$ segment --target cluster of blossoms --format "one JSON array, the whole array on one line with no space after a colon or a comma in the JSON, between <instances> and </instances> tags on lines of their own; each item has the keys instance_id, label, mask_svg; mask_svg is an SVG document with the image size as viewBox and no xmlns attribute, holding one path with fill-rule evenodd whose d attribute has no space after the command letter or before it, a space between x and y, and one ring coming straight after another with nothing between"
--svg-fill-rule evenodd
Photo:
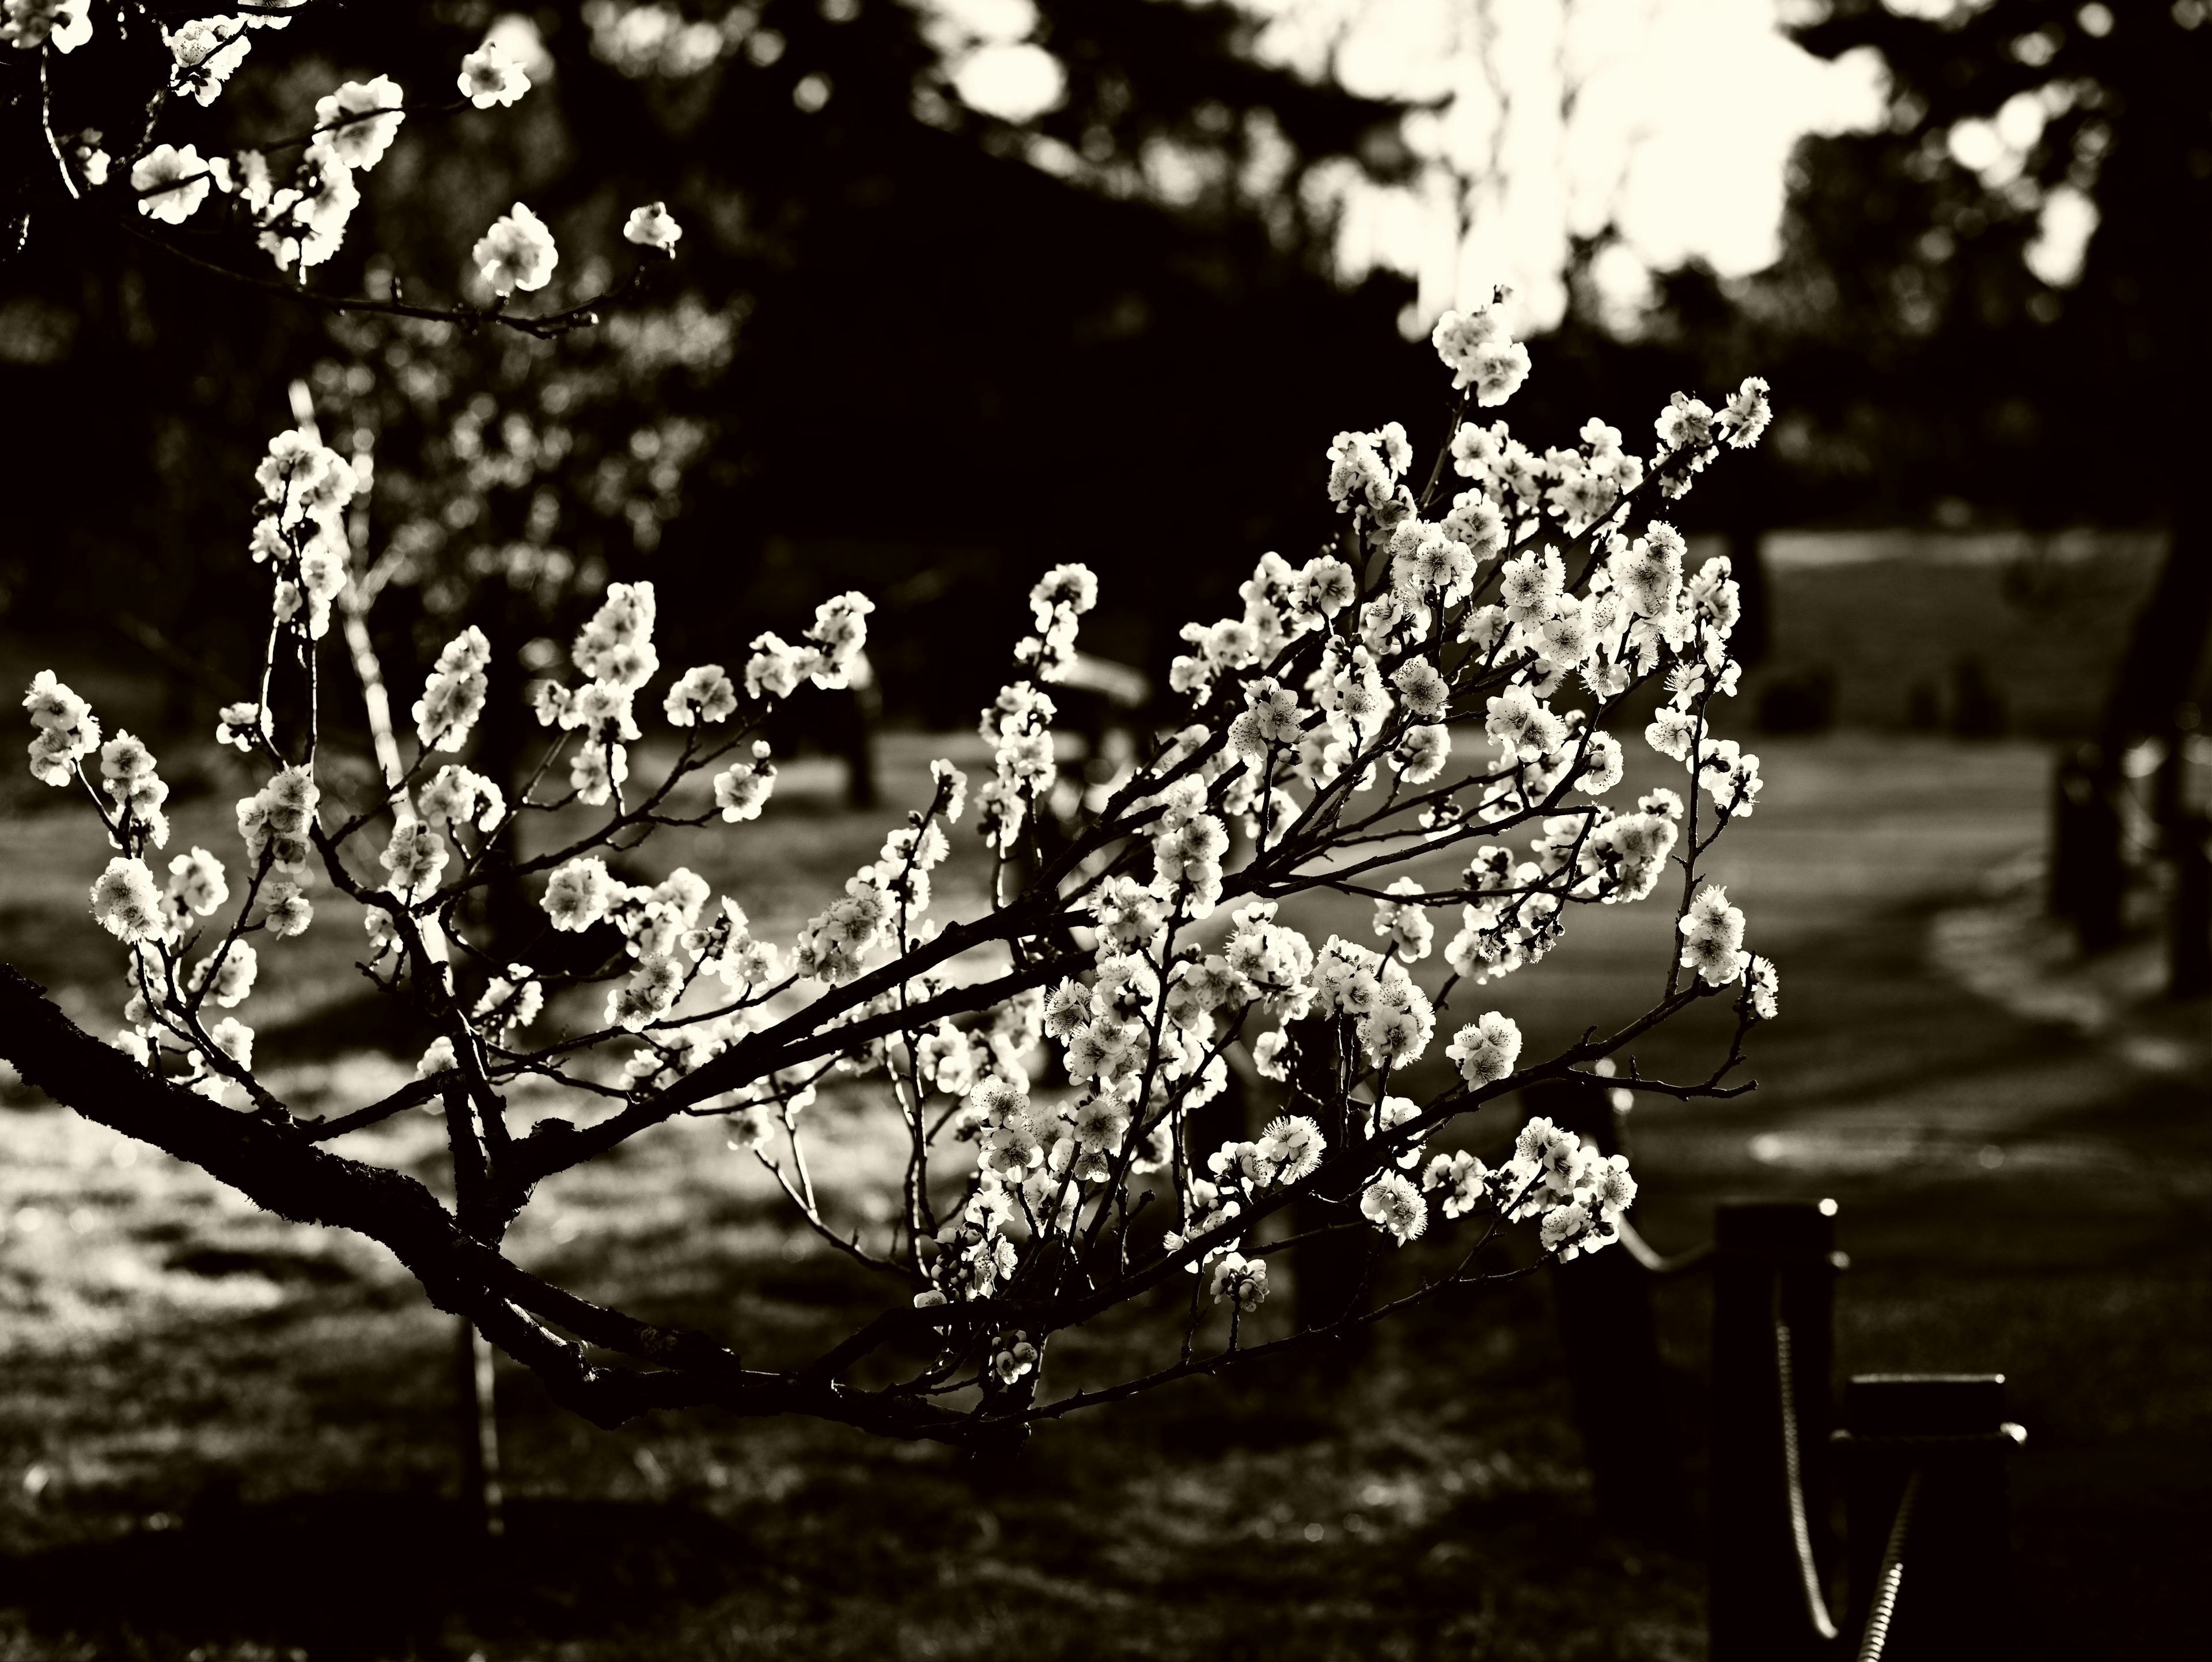
<instances>
[{"instance_id":1,"label":"cluster of blossoms","mask_svg":"<svg viewBox=\"0 0 2212 1662\"><path fill-rule=\"evenodd\" d=\"M206 1026L201 1014L208 1002L229 1010L250 995L258 974L258 956L249 931L281 939L304 932L313 911L305 892L319 789L306 769L282 768L258 792L238 803L237 819L250 878L237 919L216 946L187 970L185 965L204 921L224 907L233 896L223 861L203 846L170 857L163 881L149 855L168 844L171 829L162 808L168 793L149 746L125 731L101 743L100 724L85 701L48 672L41 672L22 700L35 731L30 758L33 776L55 787L81 777L92 788L83 764L98 756L101 819L115 855L89 889L91 917L127 947L125 1025L116 1038L119 1046L149 1065L163 1048L182 1057L181 1081L213 1095L250 1065L253 1032L234 1016Z\"/></svg>"},{"instance_id":2,"label":"cluster of blossoms","mask_svg":"<svg viewBox=\"0 0 2212 1662\"><path fill-rule=\"evenodd\" d=\"M1406 1179L1387 1172L1363 1200L1364 1210L1384 1184L1391 1186L1375 1206L1405 1225L1404 1239L1419 1233L1426 1223L1427 1196L1437 1196L1444 1218L1453 1221L1486 1207L1507 1221L1536 1221L1542 1249L1565 1262L1617 1240L1622 1217L1635 1198L1637 1186L1623 1155L1603 1156L1545 1117L1533 1117L1521 1129L1511 1160L1494 1171L1465 1150L1433 1156L1423 1172L1418 1190Z\"/></svg>"},{"instance_id":3,"label":"cluster of blossoms","mask_svg":"<svg viewBox=\"0 0 2212 1662\"><path fill-rule=\"evenodd\" d=\"M1030 597L1036 632L1020 641L1014 655L1019 678L1006 685L979 720L980 736L993 746L993 776L977 788L978 826L986 842L1003 858L1016 849L1024 829L1048 795L1057 776L1052 725L1058 713L1054 700L1036 684L1059 679L1073 661L1080 617L1097 605L1097 577L1082 565L1065 564L1055 568L1033 587Z\"/></svg>"},{"instance_id":4,"label":"cluster of blossoms","mask_svg":"<svg viewBox=\"0 0 2212 1662\"><path fill-rule=\"evenodd\" d=\"M1772 966L1741 948L1747 922L1742 910L1729 903L1724 887L1708 885L1698 891L1686 907L1676 928L1682 939L1679 964L1711 986L1726 985L1747 977L1755 962L1763 966L1753 991L1762 1017L1771 1016L1777 984Z\"/></svg>"},{"instance_id":5,"label":"cluster of blossoms","mask_svg":"<svg viewBox=\"0 0 2212 1662\"><path fill-rule=\"evenodd\" d=\"M459 753L484 706L491 654L489 642L479 628L471 625L442 648L420 698L411 709L422 746Z\"/></svg>"},{"instance_id":6,"label":"cluster of blossoms","mask_svg":"<svg viewBox=\"0 0 2212 1662\"><path fill-rule=\"evenodd\" d=\"M182 224L216 193L229 202L280 269L297 275L328 261L342 247L347 226L362 198L357 175L370 172L389 150L404 119L403 92L387 76L349 82L317 100L313 135L289 173L279 174L264 151L251 149L202 158L193 145L156 144L136 157L128 176L141 213L164 224ZM210 106L251 47L250 27L286 26L289 17L260 15L190 20L166 35L173 59L171 90Z\"/></svg>"},{"instance_id":7,"label":"cluster of blossoms","mask_svg":"<svg viewBox=\"0 0 2212 1662\"><path fill-rule=\"evenodd\" d=\"M275 575L274 614L277 621L319 641L328 630L331 606L349 580L349 546L343 514L364 482L353 463L298 430L276 435L254 476L263 495L249 551L255 563L268 563ZM240 743L239 730L254 727L256 706L226 708L224 742Z\"/></svg>"},{"instance_id":8,"label":"cluster of blossoms","mask_svg":"<svg viewBox=\"0 0 2212 1662\"><path fill-rule=\"evenodd\" d=\"M903 952L916 941L934 937L935 923L923 919L932 900L930 874L951 852L943 825L957 824L965 791L965 776L945 763L931 808L915 823L888 834L877 861L859 869L846 885L844 897L810 920L798 936L793 960L797 974L833 985L856 978L871 953L890 943Z\"/></svg>"},{"instance_id":9,"label":"cluster of blossoms","mask_svg":"<svg viewBox=\"0 0 2212 1662\"><path fill-rule=\"evenodd\" d=\"M21 702L33 723L33 737L28 747L31 773L40 782L51 786L65 786L79 774L83 760L100 749L101 728L88 703L58 679L52 670L40 671Z\"/></svg>"},{"instance_id":10,"label":"cluster of blossoms","mask_svg":"<svg viewBox=\"0 0 2212 1662\"><path fill-rule=\"evenodd\" d=\"M314 127L289 169L272 161L270 151L252 148L203 155L195 143L152 143L150 131L123 174L141 216L163 225L181 226L216 199L287 275L301 279L337 253L362 197L361 180L388 154L409 108L402 88L386 75L365 81L347 81L314 102ZM286 28L291 20L282 8L263 8L248 13L211 15L161 28L170 60L167 94L210 107L250 52L256 30ZM559 259L551 231L526 204L517 203L489 227L471 250L471 262L500 301L547 286ZM0 40L18 50L70 53L90 39L94 27L90 0L0 0ZM463 57L455 83L463 98L478 110L514 106L530 88L528 71L495 38ZM672 254L683 231L663 202L635 209L623 226L623 236L637 247ZM70 190L104 188L115 166L95 132L87 132L70 145Z\"/></svg>"},{"instance_id":11,"label":"cluster of blossoms","mask_svg":"<svg viewBox=\"0 0 2212 1662\"><path fill-rule=\"evenodd\" d=\"M0 41L18 50L31 51L48 46L65 55L88 41L92 35L91 0L5 0L0 9Z\"/></svg>"},{"instance_id":12,"label":"cluster of blossoms","mask_svg":"<svg viewBox=\"0 0 2212 1662\"><path fill-rule=\"evenodd\" d=\"M192 931L232 899L222 865L201 849L172 861L165 888L143 855L168 838L152 756L46 674L30 691L34 774L89 788L120 853L92 891L93 913L131 953L126 1050L210 1091L249 1080L252 1032L226 1015L256 984L255 933L279 940L307 926L310 860L367 910L372 971L416 992L437 1026L411 1090L471 1093L487 1124L523 1077L618 1101L628 1125L684 1112L724 1116L731 1144L771 1168L811 1228L905 1280L943 1350L925 1377L933 1391L963 1366L987 1404L1018 1412L1039 1386L1054 1300L1179 1269L1192 1277L1189 1321L1272 1322L1269 1219L1295 1203L1383 1247L1482 1212L1567 1259L1614 1240L1636 1188L1626 1169L1539 1118L1499 1169L1432 1141L1452 1121L1537 1076L1584 1078L1628 1038L1594 1038L1531 1066L1510 1014L1450 1011L1451 995L1537 964L1562 936L1574 906L1642 902L1680 865L1680 954L1656 1019L1734 987L1738 1036L1777 1013L1777 973L1745 948L1745 916L1697 868L1714 835L1756 804L1758 760L1709 731L1713 699L1734 695L1741 670L1728 650L1741 603L1725 560L1690 571L1686 540L1664 521L1630 519L1644 492L1676 497L1720 448L1752 443L1768 421L1764 385L1749 380L1718 411L1678 395L1643 457L1602 421L1542 454L1465 412L1504 403L1529 370L1492 304L1439 322L1434 344L1462 398L1443 449L1459 484L1415 490L1412 441L1397 423L1338 435L1327 451L1337 535L1304 564L1261 557L1227 617L1185 627L1169 681L1181 712L1086 792L1063 788L1053 699L1100 586L1082 565L1054 567L1029 594L1034 624L979 726L991 763L972 794L991 884L956 924L938 916L970 782L948 758L932 764L929 796L781 947L690 868L635 882L609 866L656 827L736 825L762 815L776 779L763 722L800 689L848 687L861 671L872 605L857 594L827 600L797 641L758 633L739 662L697 664L663 680L653 584L611 584L573 642L574 683L542 679L527 694L551 747L524 785L463 760L496 688L487 637L468 627L441 650L412 708L415 760L337 834L320 829L312 734L290 766L264 699L225 707L218 737L280 767L238 811L247 861L237 922L194 964ZM291 433L270 445L254 554L271 567L278 616L310 650L345 579L341 514L363 481L333 453ZM830 1076L885 1078L908 1163L889 1246L829 1224L803 1150ZM545 877L539 905L559 958L471 939L467 897L501 868ZM374 165L399 119L398 97L370 82L324 115L329 151L349 169ZM1631 767L1617 725L1630 692L1657 680L1667 700L1642 737L1686 778L1610 805ZM527 289L551 271L550 238L520 206L483 262ZM1305 932L1293 896L1320 888L1371 904L1374 943ZM514 829L527 813L604 809L575 840L525 861ZM1218 1129L1233 1072L1271 1103L1257 1135ZM344 864L339 844L388 813L380 880ZM678 234L659 206L631 216L632 240L666 249ZM523 1037L556 1000L574 1032L534 1052ZM473 61L463 86L503 102L501 66ZM659 752L676 757L658 783L630 782ZM667 734L633 758L656 713ZM1437 912L1460 922L1438 950Z\"/></svg>"}]
</instances>

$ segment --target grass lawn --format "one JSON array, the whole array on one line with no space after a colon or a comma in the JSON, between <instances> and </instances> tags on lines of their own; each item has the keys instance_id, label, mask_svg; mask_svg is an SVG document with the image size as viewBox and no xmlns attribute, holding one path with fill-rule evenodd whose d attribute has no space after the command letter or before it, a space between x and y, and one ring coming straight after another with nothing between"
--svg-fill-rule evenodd
<instances>
[{"instance_id":1,"label":"grass lawn","mask_svg":"<svg viewBox=\"0 0 2212 1662\"><path fill-rule=\"evenodd\" d=\"M1693 1538L1663 1547L1606 1537L1594 1525L1543 1279L1432 1304L1388 1330L1349 1374L1284 1368L1192 1385L1045 1430L1006 1466L803 1423L673 1414L605 1434L556 1411L520 1370L500 1377L512 1531L488 1556L459 1538L448 1373L453 1335L380 1247L261 1216L222 1185L15 1088L0 1132L0 1657L969 1658L1686 1658L1702 1654L1702 1571ZM2212 1555L2200 1519L2212 1487L2209 1013L2145 996L2146 944L2093 967L2069 965L2033 915L2050 758L2039 746L1843 736L1760 743L1770 784L1757 815L1723 842L1717 870L1783 971L1784 1020L1758 1037L1754 1096L1717 1105L1645 1099L1634 1116L1644 1231L1664 1249L1702 1239L1722 1196L1836 1196L1853 1268L1839 1288L1839 1372L2001 1368L2032 1441L2015 1464L2020 1618L2004 1655L2119 1655L2182 1639ZM683 1123L547 1186L516 1233L523 1259L583 1292L729 1333L766 1361L808 1355L885 1302L885 1290L791 1226L769 1182L703 1123ZM364 1100L406 1073L422 1037L378 1016L348 965L359 929L325 893L316 928L270 949L249 1006L274 1088L310 1110ZM96 1032L112 1026L121 995L112 943L83 917L82 891L108 853L80 815L18 791L1 826L0 950ZM844 813L833 765L799 764L760 825L653 844L658 864L689 863L785 934L873 850L893 816ZM1647 1002L1663 971L1669 916L1655 905L1582 911L1552 959L1455 1010L1506 1009L1540 1047ZM880 1127L855 1104L827 1105L822 1181L857 1222L879 1215L889 1172ZM1661 1317L1697 1459L1706 1312L1695 1280L1667 1287ZM1133 1318L1054 1349L1054 1386L1154 1353L1168 1330ZM355 1137L352 1151L440 1179L436 1125L416 1116ZM177 807L177 841L230 852L235 780L216 778ZM887 739L884 785L894 807L921 797L930 740ZM1715 1034L1710 1021L1649 1045L1645 1070L1680 1075ZM1367 907L1319 901L1296 910L1302 927L1367 936ZM951 910L981 904L982 868L963 858L939 886Z\"/></svg>"}]
</instances>

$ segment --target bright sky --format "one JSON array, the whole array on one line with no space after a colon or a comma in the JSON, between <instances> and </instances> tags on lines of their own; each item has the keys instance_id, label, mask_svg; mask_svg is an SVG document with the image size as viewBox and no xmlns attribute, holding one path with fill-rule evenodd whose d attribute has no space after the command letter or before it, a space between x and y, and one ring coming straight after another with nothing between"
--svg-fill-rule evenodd
<instances>
[{"instance_id":1,"label":"bright sky","mask_svg":"<svg viewBox=\"0 0 2212 1662\"><path fill-rule=\"evenodd\" d=\"M1432 164L1417 187L1382 192L1345 174L1328 182L1347 202L1341 258L1351 273L1388 265L1419 277L1420 297L1410 328L1503 281L1514 286L1524 328L1556 322L1565 303L1559 275L1568 237L1617 220L1626 242L1600 266L1600 284L1614 305L1632 308L1648 270L1702 256L1725 275L1757 271L1775 258L1787 152L1801 133L1869 125L1881 117L1881 70L1870 54L1827 64L1789 43L1777 27L1777 0L1245 0L1267 19L1262 53L1316 75L1330 69L1352 90L1439 103L1408 122L1408 139ZM1060 97L1058 64L1024 40L1036 15L1029 0L935 0L934 11L968 36L954 78L965 101L1018 119Z\"/></svg>"},{"instance_id":2,"label":"bright sky","mask_svg":"<svg viewBox=\"0 0 2212 1662\"><path fill-rule=\"evenodd\" d=\"M1870 53L1829 64L1794 46L1779 31L1776 0L1258 0L1273 16L1264 50L1311 72L1329 64L1353 90L1444 102L1408 123L1408 140L1437 165L1415 190L1352 192L1342 253L1348 266L1389 265L1419 277L1422 320L1474 298L1493 280L1514 286L1526 327L1556 322L1566 299L1559 275L1569 233L1589 234L1616 220L1626 243L1600 266L1600 283L1614 303L1628 307L1644 289L1645 271L1700 255L1726 276L1757 271L1776 258L1787 154L1801 134L1871 125L1881 117L1882 70Z\"/></svg>"}]
</instances>

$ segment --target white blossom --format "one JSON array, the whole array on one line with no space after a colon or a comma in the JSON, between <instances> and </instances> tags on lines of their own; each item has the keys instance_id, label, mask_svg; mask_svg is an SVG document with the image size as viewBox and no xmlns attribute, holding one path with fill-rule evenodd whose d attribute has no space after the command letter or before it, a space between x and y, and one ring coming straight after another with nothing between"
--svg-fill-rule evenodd
<instances>
[{"instance_id":1,"label":"white blossom","mask_svg":"<svg viewBox=\"0 0 2212 1662\"><path fill-rule=\"evenodd\" d=\"M459 91L478 110L514 105L532 86L524 67L496 40L487 40L476 51L464 56L457 84Z\"/></svg>"},{"instance_id":2,"label":"white blossom","mask_svg":"<svg viewBox=\"0 0 2212 1662\"><path fill-rule=\"evenodd\" d=\"M163 31L173 58L172 89L194 99L204 107L211 105L252 47L245 21L237 17L215 16L190 20L173 31Z\"/></svg>"},{"instance_id":3,"label":"white blossom","mask_svg":"<svg viewBox=\"0 0 2212 1662\"><path fill-rule=\"evenodd\" d=\"M197 916L206 917L221 907L229 896L223 864L206 849L196 846L187 854L174 855L169 862L170 880L167 892L179 904Z\"/></svg>"},{"instance_id":4,"label":"white blossom","mask_svg":"<svg viewBox=\"0 0 2212 1662\"><path fill-rule=\"evenodd\" d=\"M555 929L581 934L603 918L616 898L616 886L603 861L592 856L579 856L554 869L541 904Z\"/></svg>"},{"instance_id":5,"label":"white blossom","mask_svg":"<svg viewBox=\"0 0 2212 1662\"><path fill-rule=\"evenodd\" d=\"M135 162L131 174L131 186L138 195L138 209L141 213L163 223L180 224L200 207L213 188L209 171L192 144L179 147L165 143L154 148Z\"/></svg>"},{"instance_id":6,"label":"white blossom","mask_svg":"<svg viewBox=\"0 0 2212 1662\"><path fill-rule=\"evenodd\" d=\"M316 101L315 114L319 131L313 143L349 167L364 172L373 168L390 147L404 118L400 110L404 97L399 87L387 76L380 76L367 82L349 81Z\"/></svg>"},{"instance_id":7,"label":"white blossom","mask_svg":"<svg viewBox=\"0 0 2212 1662\"><path fill-rule=\"evenodd\" d=\"M151 873L142 860L120 855L111 860L90 891L92 915L110 933L128 944L160 939L167 929L161 897Z\"/></svg>"},{"instance_id":8,"label":"white blossom","mask_svg":"<svg viewBox=\"0 0 2212 1662\"><path fill-rule=\"evenodd\" d=\"M1264 1301L1268 1291L1267 1264L1265 1260L1248 1260L1241 1253L1225 1252L1214 1261L1208 1290L1214 1304L1229 1299L1241 1310L1251 1310Z\"/></svg>"},{"instance_id":9,"label":"white blossom","mask_svg":"<svg viewBox=\"0 0 2212 1662\"><path fill-rule=\"evenodd\" d=\"M623 236L629 242L648 248L659 250L672 256L675 244L683 234L681 226L667 211L664 203L656 202L632 210L623 228Z\"/></svg>"},{"instance_id":10,"label":"white blossom","mask_svg":"<svg viewBox=\"0 0 2212 1662\"><path fill-rule=\"evenodd\" d=\"M461 749L483 710L488 687L487 672L491 656L489 642L480 629L471 624L443 648L411 713L417 725L417 736L422 746L455 752Z\"/></svg>"},{"instance_id":11,"label":"white blossom","mask_svg":"<svg viewBox=\"0 0 2212 1662\"><path fill-rule=\"evenodd\" d=\"M1751 956L1741 950L1745 925L1744 913L1728 901L1725 888L1708 884L1698 891L1677 925L1683 940L1679 960L1682 967L1693 970L1708 985L1721 986L1738 979L1750 966Z\"/></svg>"},{"instance_id":12,"label":"white blossom","mask_svg":"<svg viewBox=\"0 0 2212 1662\"><path fill-rule=\"evenodd\" d=\"M453 1042L448 1036L441 1035L432 1041L416 1063L414 1075L418 1079L428 1079L441 1073L455 1069L459 1066Z\"/></svg>"},{"instance_id":13,"label":"white blossom","mask_svg":"<svg viewBox=\"0 0 2212 1662\"><path fill-rule=\"evenodd\" d=\"M664 712L672 727L691 727L696 722L712 724L725 721L737 709L736 690L721 666L711 664L691 668L671 687L664 703Z\"/></svg>"},{"instance_id":14,"label":"white blossom","mask_svg":"<svg viewBox=\"0 0 2212 1662\"><path fill-rule=\"evenodd\" d=\"M210 1032L210 1036L220 1051L242 1069L251 1071L254 1038L254 1031L234 1017L224 1017Z\"/></svg>"},{"instance_id":15,"label":"white blossom","mask_svg":"<svg viewBox=\"0 0 2212 1662\"><path fill-rule=\"evenodd\" d=\"M419 891L434 887L449 858L445 839L425 821L410 819L397 825L379 861L390 874L386 886L393 894L411 898Z\"/></svg>"},{"instance_id":16,"label":"white blossom","mask_svg":"<svg viewBox=\"0 0 2212 1662\"><path fill-rule=\"evenodd\" d=\"M1778 1014L1778 972L1775 965L1765 957L1754 956L1751 961L1747 977L1747 994L1754 1014L1761 1020L1774 1020Z\"/></svg>"},{"instance_id":17,"label":"white blossom","mask_svg":"<svg viewBox=\"0 0 2212 1662\"><path fill-rule=\"evenodd\" d=\"M494 292L501 296L542 289L549 283L559 256L550 229L527 205L517 201L508 213L498 218L472 248L471 257Z\"/></svg>"},{"instance_id":18,"label":"white blossom","mask_svg":"<svg viewBox=\"0 0 2212 1662\"><path fill-rule=\"evenodd\" d=\"M1386 1171L1377 1175L1364 1191L1359 1203L1362 1215L1402 1245L1420 1235L1426 1227L1428 1217L1425 1200L1413 1182L1397 1171Z\"/></svg>"},{"instance_id":19,"label":"white blossom","mask_svg":"<svg viewBox=\"0 0 2212 1662\"><path fill-rule=\"evenodd\" d=\"M1523 1040L1516 1022L1493 1010L1482 1015L1476 1022L1462 1027L1444 1052L1468 1086L1477 1088L1509 1077L1516 1067Z\"/></svg>"},{"instance_id":20,"label":"white blossom","mask_svg":"<svg viewBox=\"0 0 2212 1662\"><path fill-rule=\"evenodd\" d=\"M59 52L69 53L89 40L91 33L90 0L5 0L4 12L0 12L0 40L19 50L35 50L49 43Z\"/></svg>"}]
</instances>

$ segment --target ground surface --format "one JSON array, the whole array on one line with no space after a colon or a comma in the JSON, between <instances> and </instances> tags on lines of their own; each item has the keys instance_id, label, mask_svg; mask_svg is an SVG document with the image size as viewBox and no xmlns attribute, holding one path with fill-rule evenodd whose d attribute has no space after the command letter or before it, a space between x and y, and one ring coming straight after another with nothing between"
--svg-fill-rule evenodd
<instances>
[{"instance_id":1,"label":"ground surface","mask_svg":"<svg viewBox=\"0 0 2212 1662\"><path fill-rule=\"evenodd\" d=\"M15 1090L0 1135L0 1657L638 1657L1686 1658L1702 1654L1702 1574L1692 1535L1668 1547L1605 1537L1593 1525L1543 1280L1430 1307L1387 1333L1349 1375L1285 1372L1183 1388L1048 1432L1010 1469L805 1425L687 1414L602 1434L553 1410L526 1375L501 1375L511 1534L485 1565L459 1538L447 1373L453 1334L376 1247L262 1218L218 1184ZM2049 756L2033 746L1843 738L1766 743L1768 796L1725 844L1719 870L1784 972L1784 1020L1758 1038L1759 1093L1735 1105L1642 1104L1634 1116L1644 1232L1664 1249L1700 1239L1722 1196L1836 1196L1853 1266L1838 1294L1838 1372L2001 1369L2033 1440L2016 1464L2020 1655L2186 1654L2212 1552L2200 1519L2212 1491L2212 1149L2206 1009L2160 1004L2151 946L2077 967L2033 913ZM703 1126L683 1126L552 1186L526 1218L518 1250L579 1289L737 1334L763 1358L811 1354L885 1296L788 1224L769 1184ZM270 952L252 1005L275 1085L304 1106L367 1099L420 1038L382 1028L345 964L358 935L335 907L303 941ZM82 918L82 891L107 851L42 796L15 793L0 831L0 948L96 1031L116 1019L112 946ZM864 858L889 820L836 811L830 770L796 768L757 837L700 837L672 850L786 929ZM1542 1044L1641 1004L1662 971L1668 918L1650 908L1586 916L1551 962L1489 996ZM1661 1314L1696 1464L1706 1311L1695 1278L1667 1287ZM856 1120L821 1173L863 1221L884 1166ZM434 1126L415 1117L356 1140L362 1154L436 1176ZM179 805L179 838L228 851L231 780ZM1135 1325L1069 1348L1066 1378L1120 1363L1158 1334ZM894 803L916 794L929 747L894 738L885 781ZM1646 1049L1647 1069L1686 1071L1699 1050L1695 1030ZM1364 907L1318 907L1301 922L1364 934Z\"/></svg>"}]
</instances>

